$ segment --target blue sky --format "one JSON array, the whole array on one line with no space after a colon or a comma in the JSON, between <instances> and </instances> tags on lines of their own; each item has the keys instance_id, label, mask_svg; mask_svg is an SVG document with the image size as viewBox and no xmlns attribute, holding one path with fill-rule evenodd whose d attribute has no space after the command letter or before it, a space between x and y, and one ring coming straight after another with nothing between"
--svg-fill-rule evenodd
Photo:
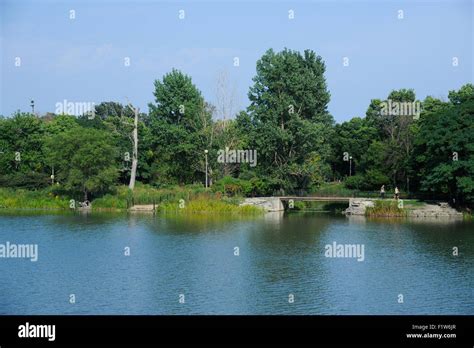
<instances>
[{"instance_id":1,"label":"blue sky","mask_svg":"<svg viewBox=\"0 0 474 348\"><path fill-rule=\"evenodd\" d=\"M296 50L312 49L324 59L327 68L326 76L331 96L329 110L338 122L364 115L371 98L385 98L392 89L413 88L420 100L429 95L446 98L448 92L474 80L473 0L425 1L418 0L396 1L383 0L369 1L146 1L44 1L0 0L0 34L1 56L0 114L8 116L18 109L28 112L30 98L35 100L35 112L55 112L55 104L65 99L72 102L131 101L147 112L147 104L153 101L153 81L160 78L174 67L190 75L207 100L213 104L216 99L216 81L219 71L225 71L236 90L236 102L241 110L248 105L247 93L255 72L255 63L267 49L281 50L285 47ZM15 67L15 57L21 57L21 67ZM296 17L289 21L288 12L293 9ZM179 10L185 10L185 20L179 19ZM240 67L234 67L234 57L239 57ZM124 66L124 57L130 57L130 66ZM349 66L343 66L343 57L349 57ZM70 20L70 10L74 10L76 19ZM459 65L453 67L453 57L457 57ZM399 9L403 11L403 19L399 19Z\"/></svg>"}]
</instances>

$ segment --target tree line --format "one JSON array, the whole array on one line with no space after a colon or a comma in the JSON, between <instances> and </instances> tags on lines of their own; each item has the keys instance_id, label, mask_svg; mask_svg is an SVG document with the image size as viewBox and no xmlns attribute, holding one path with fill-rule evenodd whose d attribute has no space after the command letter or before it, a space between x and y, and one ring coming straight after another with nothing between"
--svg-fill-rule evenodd
<instances>
[{"instance_id":1,"label":"tree line","mask_svg":"<svg viewBox=\"0 0 474 348\"><path fill-rule=\"evenodd\" d=\"M285 49L277 53L270 49L256 62L256 74L248 93L250 103L245 110L235 111L231 88L225 83L220 83L216 105L208 103L189 75L174 69L154 82L154 101L149 104L149 112L138 114L138 163L136 175L138 181L158 187L170 185L204 184L208 173L208 186L223 185L245 195L267 195L289 193L305 194L315 191L326 182L341 181L350 190L378 190L382 184L388 189L397 186L405 191L422 196L444 199L466 206L474 203L474 85L468 84L448 93L448 101L429 96L420 102L412 89L393 90L384 100L374 99L369 102L365 117L356 117L337 125L328 110L330 96L325 77L324 60L309 49L302 52ZM0 186L39 189L53 184L72 195L83 195L87 200L113 191L117 185L129 184L131 172L133 147L134 109L118 102L103 102L95 106L94 113L77 116L49 113L41 116L19 111L10 117L0 117ZM258 164L219 162L218 158L223 149L256 151Z\"/></svg>"}]
</instances>

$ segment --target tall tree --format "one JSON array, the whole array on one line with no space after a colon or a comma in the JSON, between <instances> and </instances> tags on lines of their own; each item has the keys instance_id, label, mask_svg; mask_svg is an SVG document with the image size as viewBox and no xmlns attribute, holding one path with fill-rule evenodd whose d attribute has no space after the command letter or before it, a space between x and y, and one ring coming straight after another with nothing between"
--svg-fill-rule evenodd
<instances>
[{"instance_id":1,"label":"tall tree","mask_svg":"<svg viewBox=\"0 0 474 348\"><path fill-rule=\"evenodd\" d=\"M203 182L205 176L204 151L210 146L207 132L212 123L211 110L209 105L204 100L200 92L192 82L190 77L174 69L160 80L155 80L155 104L149 104L150 112L150 131L153 138L151 145L154 153L153 170L155 174L155 179L163 183L192 183L196 181Z\"/></svg>"},{"instance_id":2,"label":"tall tree","mask_svg":"<svg viewBox=\"0 0 474 348\"><path fill-rule=\"evenodd\" d=\"M48 184L48 176L46 169L42 147L45 131L44 124L41 119L31 114L17 112L10 118L0 120L0 185L9 186L20 186L30 188L42 187Z\"/></svg>"},{"instance_id":3,"label":"tall tree","mask_svg":"<svg viewBox=\"0 0 474 348\"><path fill-rule=\"evenodd\" d=\"M325 67L323 60L312 51L307 50L302 53L286 49L277 53L270 49L262 57L257 63L257 74L253 79L254 83L248 93L251 104L247 109L253 125L252 146L257 150L259 167L259 171L272 178L274 188L289 190L305 189L320 182L328 171L328 167L324 163L329 154L328 138L330 138L333 119L326 109L330 98L324 75ZM320 176L308 174L321 172Z\"/></svg>"},{"instance_id":4,"label":"tall tree","mask_svg":"<svg viewBox=\"0 0 474 348\"><path fill-rule=\"evenodd\" d=\"M340 178L349 175L349 164L347 161L347 156L352 156L352 174L359 172L359 165L361 162L362 158L367 151L370 145L378 136L377 129L373 126L365 119L356 117L348 121L336 125L334 135L331 139L331 143L333 151L331 162L336 176Z\"/></svg>"},{"instance_id":5,"label":"tall tree","mask_svg":"<svg viewBox=\"0 0 474 348\"><path fill-rule=\"evenodd\" d=\"M421 185L420 189L436 196L444 196L455 199L457 203L474 204L474 89L469 85L465 85L458 91L449 92L450 103L438 103L438 107L428 111L423 112L420 121L420 129L415 142L415 164Z\"/></svg>"}]
</instances>

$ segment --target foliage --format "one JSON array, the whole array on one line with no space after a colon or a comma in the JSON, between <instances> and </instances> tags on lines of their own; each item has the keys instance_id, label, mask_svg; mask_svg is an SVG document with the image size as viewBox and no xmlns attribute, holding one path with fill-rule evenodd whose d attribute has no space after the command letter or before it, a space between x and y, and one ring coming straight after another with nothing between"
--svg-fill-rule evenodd
<instances>
[{"instance_id":1,"label":"foliage","mask_svg":"<svg viewBox=\"0 0 474 348\"><path fill-rule=\"evenodd\" d=\"M344 182L345 186L345 187L349 189L361 190L362 189L365 187L365 179L363 175L362 174L359 174L348 177Z\"/></svg>"},{"instance_id":2,"label":"foliage","mask_svg":"<svg viewBox=\"0 0 474 348\"><path fill-rule=\"evenodd\" d=\"M85 201L89 199L89 194L101 194L109 192L113 187L118 177L118 172L114 162L115 148L108 133L94 129L85 129L79 126L78 129L74 129L63 132L46 139L44 146L44 150L48 163L55 168L55 180L61 184L66 189L76 193L82 192Z\"/></svg>"},{"instance_id":3,"label":"foliage","mask_svg":"<svg viewBox=\"0 0 474 348\"><path fill-rule=\"evenodd\" d=\"M329 155L330 151L328 140L331 134L333 119L326 110L330 97L324 76L325 66L321 58L308 49L303 54L286 49L278 53L268 50L257 63L257 75L253 78L254 84L249 91L250 106L248 108L248 119L241 117L240 124L252 124L247 130L249 134L250 148L257 150L259 160L258 173L270 179L275 189L290 191L305 189L322 181L322 173L327 173L329 169L325 160Z\"/></svg>"},{"instance_id":4,"label":"foliage","mask_svg":"<svg viewBox=\"0 0 474 348\"><path fill-rule=\"evenodd\" d=\"M209 131L211 124L211 112L200 92L192 82L190 77L177 70L174 70L170 73L165 75L162 81L156 79L154 95L156 104L149 104L150 110L150 145L153 155L151 159L151 170L154 174L152 179L158 179L162 182L183 184L198 181L202 182L205 175L204 150L210 148L209 137Z\"/></svg>"},{"instance_id":5,"label":"foliage","mask_svg":"<svg viewBox=\"0 0 474 348\"><path fill-rule=\"evenodd\" d=\"M418 174L421 191L429 192L456 199L460 203L466 203L472 205L474 200L474 88L461 88L460 92L450 92L450 97L453 102L446 106L424 114L421 120L419 135L416 140L415 147L415 165L418 170ZM469 96L465 90L472 91Z\"/></svg>"}]
</instances>

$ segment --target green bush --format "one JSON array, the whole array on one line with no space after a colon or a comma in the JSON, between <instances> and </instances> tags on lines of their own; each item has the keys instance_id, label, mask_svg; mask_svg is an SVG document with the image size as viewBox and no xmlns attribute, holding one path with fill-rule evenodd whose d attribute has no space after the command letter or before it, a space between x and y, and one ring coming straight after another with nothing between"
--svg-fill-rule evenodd
<instances>
[{"instance_id":1,"label":"green bush","mask_svg":"<svg viewBox=\"0 0 474 348\"><path fill-rule=\"evenodd\" d=\"M0 175L0 187L14 187L34 190L46 187L50 184L50 176L47 174L30 171L25 172L17 172L5 175Z\"/></svg>"},{"instance_id":2,"label":"green bush","mask_svg":"<svg viewBox=\"0 0 474 348\"><path fill-rule=\"evenodd\" d=\"M231 196L265 196L270 194L270 186L267 181L261 179L257 177L253 177L249 179L235 178L229 176L225 176L225 177L219 180L211 187L214 192L220 192L226 195Z\"/></svg>"},{"instance_id":3,"label":"green bush","mask_svg":"<svg viewBox=\"0 0 474 348\"><path fill-rule=\"evenodd\" d=\"M346 180L344 182L345 187L349 189L361 190L364 188L365 184L365 179L363 175L358 174L346 178Z\"/></svg>"},{"instance_id":4,"label":"green bush","mask_svg":"<svg viewBox=\"0 0 474 348\"><path fill-rule=\"evenodd\" d=\"M237 196L246 195L251 192L251 185L249 181L231 177L232 176L226 176L219 180L211 187L214 192L220 192L226 195Z\"/></svg>"},{"instance_id":5,"label":"green bush","mask_svg":"<svg viewBox=\"0 0 474 348\"><path fill-rule=\"evenodd\" d=\"M324 183L318 187L315 191L311 192L312 195L319 196L325 196L346 197L351 197L354 191L345 187L344 183L335 182L331 182L329 183Z\"/></svg>"},{"instance_id":6,"label":"green bush","mask_svg":"<svg viewBox=\"0 0 474 348\"><path fill-rule=\"evenodd\" d=\"M376 169L369 169L365 174L364 179L365 177L365 181L362 186L362 189L367 190L379 190L382 185L385 185L387 191L388 185L386 185L390 182L390 178L388 177L380 171Z\"/></svg>"}]
</instances>

